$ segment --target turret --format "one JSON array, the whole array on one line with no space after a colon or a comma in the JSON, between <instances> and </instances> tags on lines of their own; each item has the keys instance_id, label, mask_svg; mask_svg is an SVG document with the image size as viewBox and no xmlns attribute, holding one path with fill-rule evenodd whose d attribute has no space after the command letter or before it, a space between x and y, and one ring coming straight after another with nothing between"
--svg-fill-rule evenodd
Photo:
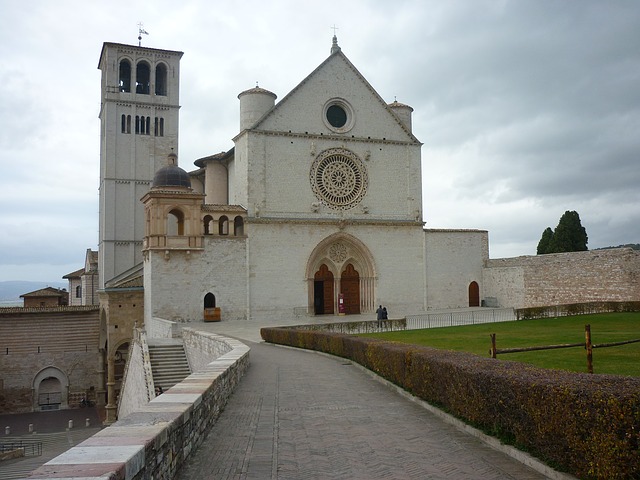
<instances>
[{"instance_id":1,"label":"turret","mask_svg":"<svg viewBox=\"0 0 640 480\"><path fill-rule=\"evenodd\" d=\"M256 87L242 92L238 95L240 102L240 131L250 128L270 110L274 107L277 96L273 93L257 86Z\"/></svg>"},{"instance_id":2,"label":"turret","mask_svg":"<svg viewBox=\"0 0 640 480\"><path fill-rule=\"evenodd\" d=\"M400 103L395 100L394 102L388 105L400 120L403 125L411 132L412 130L412 116L413 108L408 105Z\"/></svg>"},{"instance_id":3,"label":"turret","mask_svg":"<svg viewBox=\"0 0 640 480\"><path fill-rule=\"evenodd\" d=\"M195 165L205 170L205 203L216 205L228 205L228 173L227 166L228 158L233 155L233 150L229 152L223 152L199 159L195 161Z\"/></svg>"}]
</instances>

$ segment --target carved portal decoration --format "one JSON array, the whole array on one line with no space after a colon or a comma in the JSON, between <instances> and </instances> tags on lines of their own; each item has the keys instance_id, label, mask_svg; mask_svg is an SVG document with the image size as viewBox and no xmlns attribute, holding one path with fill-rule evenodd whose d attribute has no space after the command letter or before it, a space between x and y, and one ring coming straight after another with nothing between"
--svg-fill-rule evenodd
<instances>
[{"instance_id":1,"label":"carved portal decoration","mask_svg":"<svg viewBox=\"0 0 640 480\"><path fill-rule=\"evenodd\" d=\"M367 192L368 184L368 178L365 166L359 158L351 151L341 148L334 148L322 151L311 166L310 179L312 189L317 198L325 205L334 209L347 210L359 204Z\"/></svg>"},{"instance_id":2,"label":"carved portal decoration","mask_svg":"<svg viewBox=\"0 0 640 480\"><path fill-rule=\"evenodd\" d=\"M339 264L345 261L347 257L347 248L342 242L338 242L331 245L329 249L329 258L335 263Z\"/></svg>"}]
</instances>

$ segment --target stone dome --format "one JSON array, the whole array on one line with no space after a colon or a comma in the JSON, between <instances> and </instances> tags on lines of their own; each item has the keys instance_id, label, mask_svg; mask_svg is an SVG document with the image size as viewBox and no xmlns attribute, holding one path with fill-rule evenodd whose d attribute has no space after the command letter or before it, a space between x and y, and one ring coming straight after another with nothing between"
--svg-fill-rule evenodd
<instances>
[{"instance_id":1,"label":"stone dome","mask_svg":"<svg viewBox=\"0 0 640 480\"><path fill-rule=\"evenodd\" d=\"M174 187L191 188L191 181L188 173L177 165L168 165L158 170L155 175L152 184L152 188L163 187Z\"/></svg>"}]
</instances>

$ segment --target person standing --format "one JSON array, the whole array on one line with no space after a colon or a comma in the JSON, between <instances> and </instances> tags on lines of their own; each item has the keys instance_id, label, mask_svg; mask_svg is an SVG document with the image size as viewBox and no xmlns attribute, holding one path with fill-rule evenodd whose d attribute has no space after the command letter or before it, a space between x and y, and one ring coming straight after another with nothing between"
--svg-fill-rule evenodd
<instances>
[{"instance_id":1,"label":"person standing","mask_svg":"<svg viewBox=\"0 0 640 480\"><path fill-rule=\"evenodd\" d=\"M379 305L378 309L376 311L377 317L377 321L378 327L381 327L382 321L384 317L384 311L382 305Z\"/></svg>"}]
</instances>

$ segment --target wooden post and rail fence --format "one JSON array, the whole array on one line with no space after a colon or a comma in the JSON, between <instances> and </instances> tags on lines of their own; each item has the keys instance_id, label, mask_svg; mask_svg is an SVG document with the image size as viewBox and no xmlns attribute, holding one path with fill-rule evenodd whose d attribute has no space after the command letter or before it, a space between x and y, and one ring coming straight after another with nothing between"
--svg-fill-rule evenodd
<instances>
[{"instance_id":1,"label":"wooden post and rail fence","mask_svg":"<svg viewBox=\"0 0 640 480\"><path fill-rule=\"evenodd\" d=\"M540 346L513 348L497 349L496 344L496 333L490 334L491 340L491 345L490 354L492 358L496 359L498 354L503 354L535 351L567 348L582 347L586 349L587 363L587 373L593 373L593 349L610 347L640 342L640 339L636 339L616 342L597 344L592 344L591 337L591 328L588 323L585 327L585 342L566 344Z\"/></svg>"}]
</instances>

